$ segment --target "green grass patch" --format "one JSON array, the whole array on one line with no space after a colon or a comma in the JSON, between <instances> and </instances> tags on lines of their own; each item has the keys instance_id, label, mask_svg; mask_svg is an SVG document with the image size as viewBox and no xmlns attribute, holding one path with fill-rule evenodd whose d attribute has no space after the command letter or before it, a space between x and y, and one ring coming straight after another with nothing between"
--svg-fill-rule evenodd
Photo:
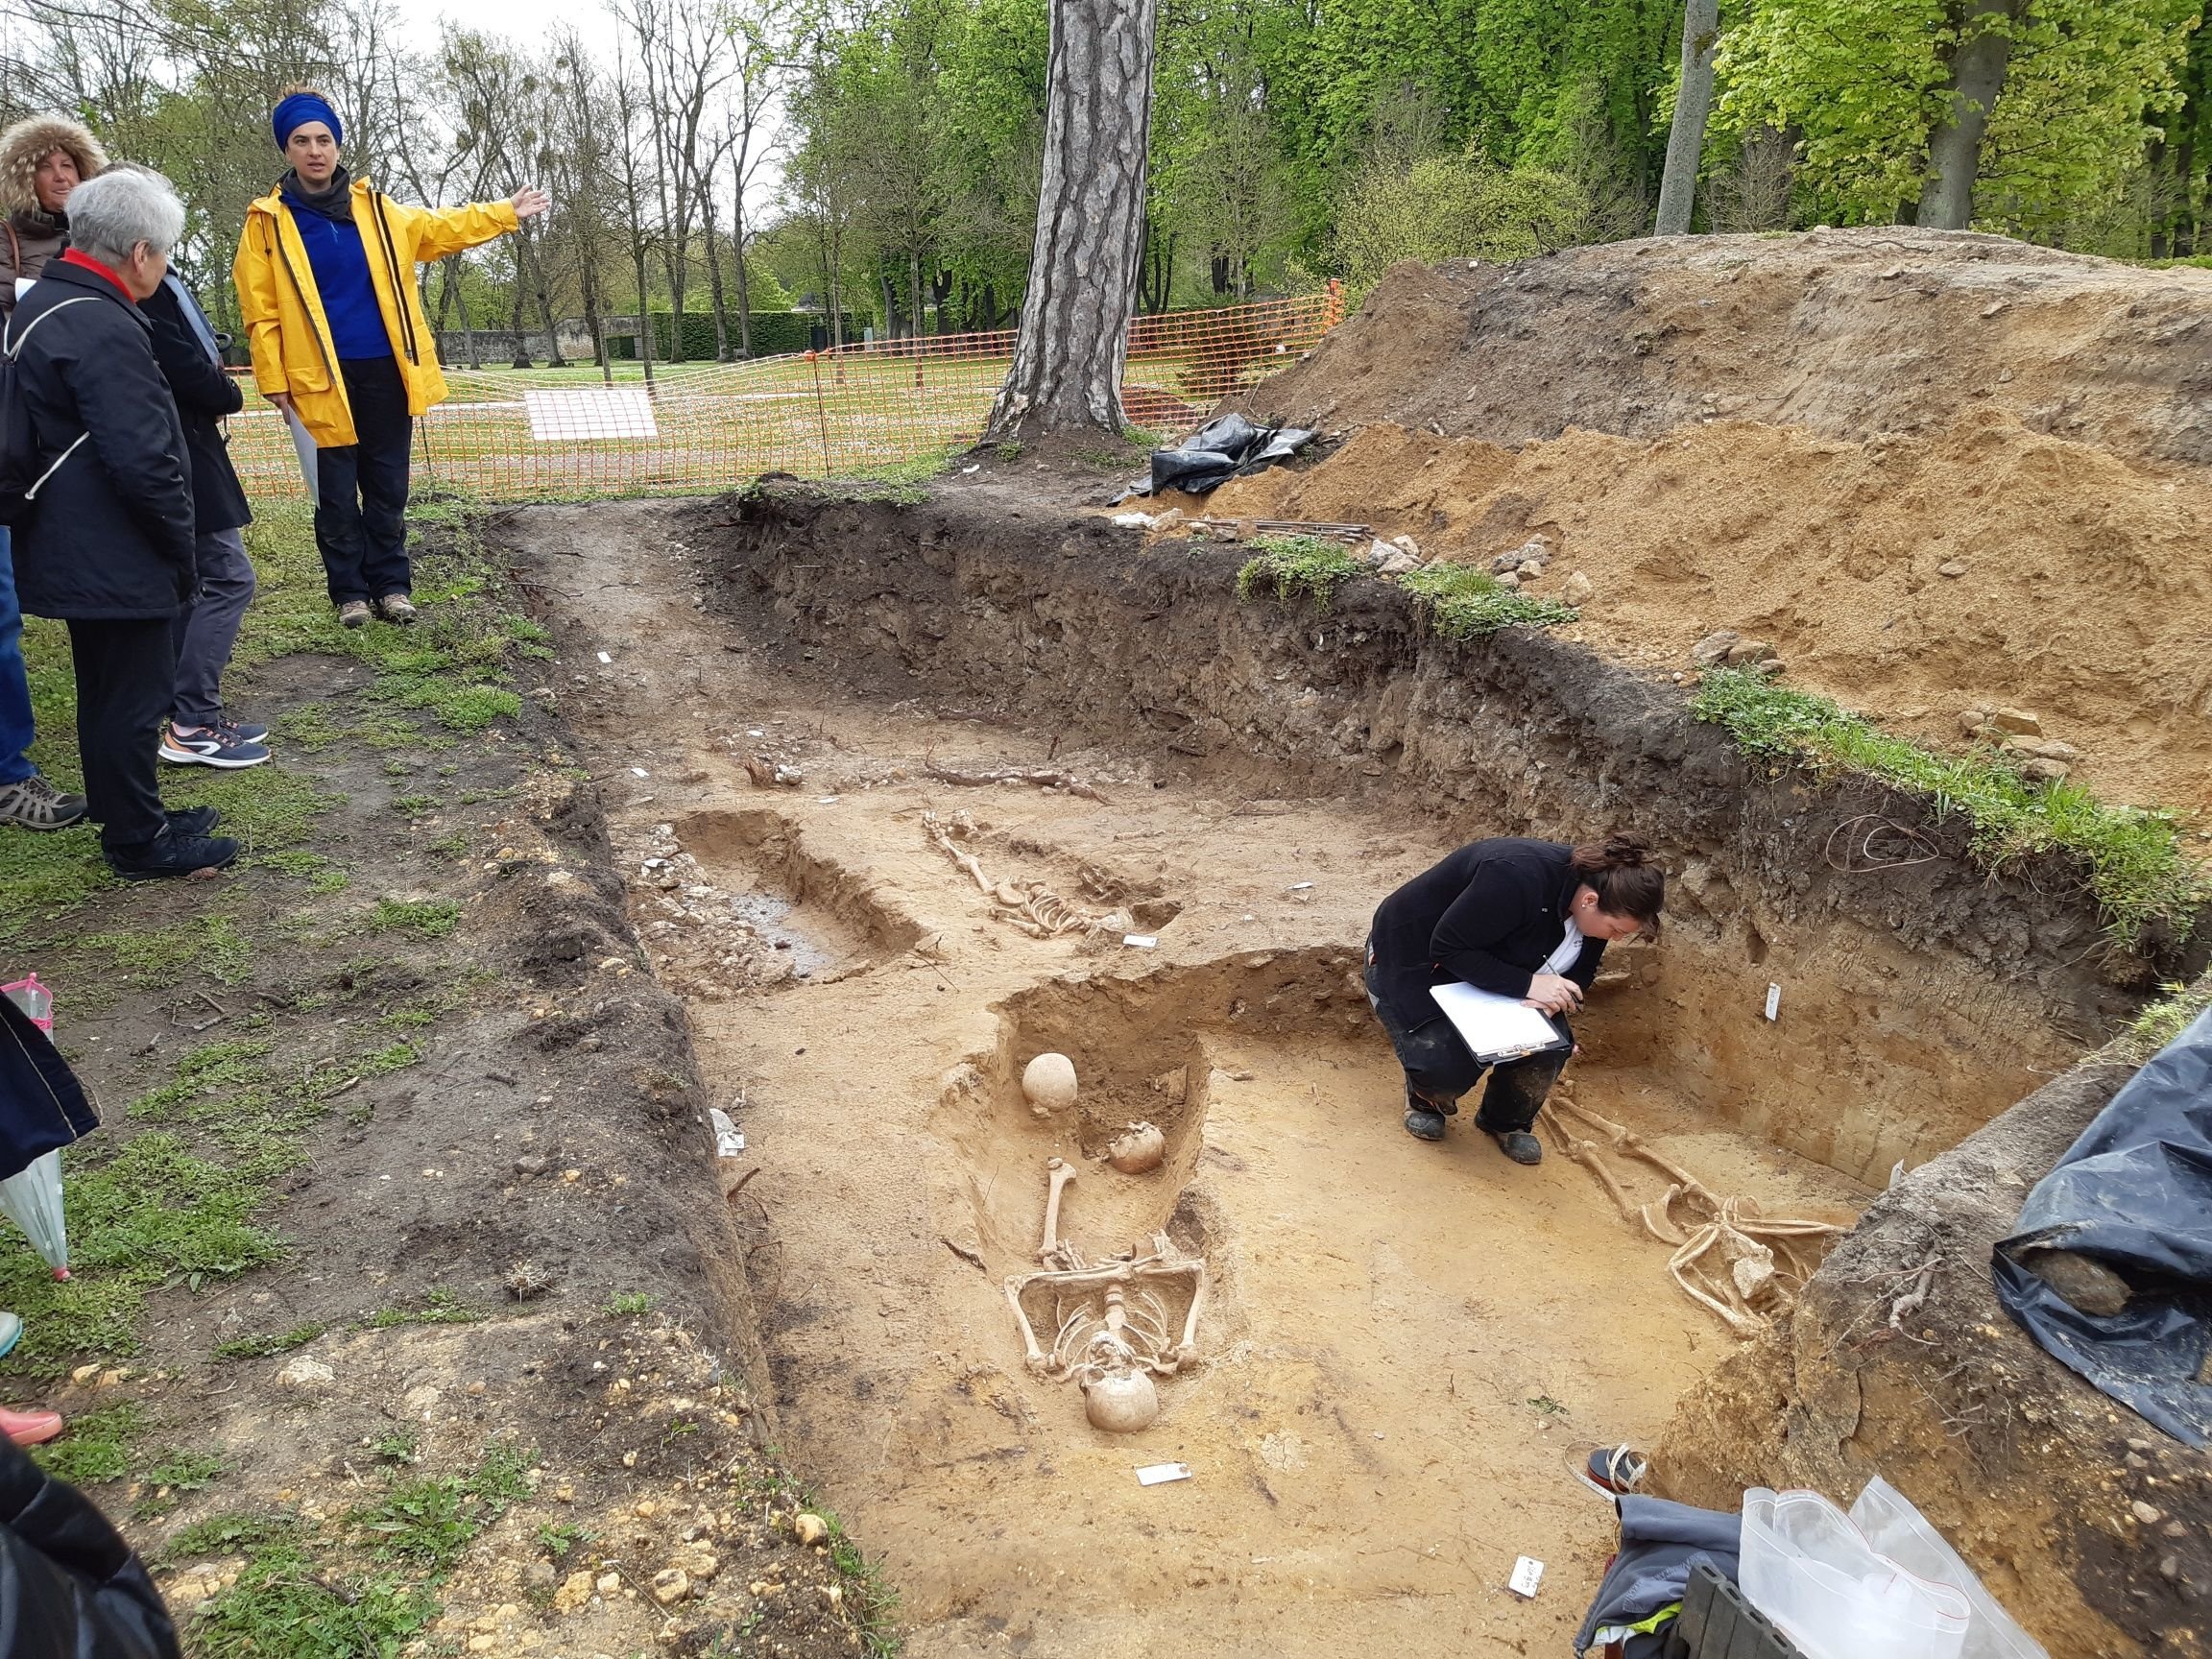
<instances>
[{"instance_id":1,"label":"green grass patch","mask_svg":"<svg viewBox=\"0 0 2212 1659\"><path fill-rule=\"evenodd\" d=\"M1459 641L1481 637L1512 626L1550 627L1574 622L1579 613L1572 607L1507 588L1488 572L1467 564L1438 563L1398 577L1397 582L1420 603L1429 629L1444 638Z\"/></svg>"},{"instance_id":2,"label":"green grass patch","mask_svg":"<svg viewBox=\"0 0 2212 1659\"><path fill-rule=\"evenodd\" d=\"M1734 669L1706 670L1690 707L1697 719L1720 725L1748 755L1805 765L1816 772L1858 773L1930 801L1938 819L1960 815L1970 824L1969 853L1991 870L2047 851L2068 854L2081 860L2108 929L2122 944L2131 944L2152 924L2166 924L2184 934L2208 897L2205 878L2182 851L2173 816L2163 811L2103 805L2079 784L2030 780L1992 752L1944 757L1887 733L1825 698L1777 685L1756 672Z\"/></svg>"},{"instance_id":3,"label":"green grass patch","mask_svg":"<svg viewBox=\"0 0 2212 1659\"><path fill-rule=\"evenodd\" d=\"M158 1553L161 1561L172 1562L240 1552L295 1534L298 1525L290 1516L241 1512L227 1512L204 1518L179 1529Z\"/></svg>"},{"instance_id":4,"label":"green grass patch","mask_svg":"<svg viewBox=\"0 0 2212 1659\"><path fill-rule=\"evenodd\" d=\"M236 1585L205 1602L191 1627L192 1650L198 1659L390 1659L437 1616L440 1605L431 1591L390 1574L338 1575L312 1551L304 1534L292 1530L252 1545Z\"/></svg>"},{"instance_id":5,"label":"green grass patch","mask_svg":"<svg viewBox=\"0 0 2212 1659\"><path fill-rule=\"evenodd\" d=\"M2160 986L2161 997L2139 1012L2129 1025L2128 1033L2130 1050L2146 1058L2173 1042L2212 1004L2212 975L2208 975L2190 985L2171 981Z\"/></svg>"},{"instance_id":6,"label":"green grass patch","mask_svg":"<svg viewBox=\"0 0 2212 1659\"><path fill-rule=\"evenodd\" d=\"M611 1316L618 1317L641 1315L650 1312L657 1304L657 1297L647 1292L635 1291L614 1294L605 1305L605 1311Z\"/></svg>"},{"instance_id":7,"label":"green grass patch","mask_svg":"<svg viewBox=\"0 0 2212 1659\"><path fill-rule=\"evenodd\" d=\"M138 1135L103 1162L70 1169L66 1153L64 1187L74 1277L59 1282L27 1243L13 1238L0 1253L0 1303L24 1317L25 1334L6 1362L7 1370L42 1375L60 1371L70 1357L123 1358L137 1351L132 1328L151 1290L179 1282L192 1289L277 1260L285 1253L280 1238L252 1222L274 1168L228 1167L192 1153L172 1132L153 1130Z\"/></svg>"},{"instance_id":8,"label":"green grass patch","mask_svg":"<svg viewBox=\"0 0 2212 1659\"><path fill-rule=\"evenodd\" d=\"M146 1467L143 1478L150 1485L186 1492L203 1490L228 1472L228 1463L219 1454L184 1449L174 1449Z\"/></svg>"},{"instance_id":9,"label":"green grass patch","mask_svg":"<svg viewBox=\"0 0 2212 1659\"><path fill-rule=\"evenodd\" d=\"M496 1442L487 1447L475 1469L465 1475L395 1480L380 1501L350 1511L347 1519L380 1561L404 1563L441 1576L450 1571L472 1539L528 1495L527 1473L537 1459L534 1452Z\"/></svg>"},{"instance_id":10,"label":"green grass patch","mask_svg":"<svg viewBox=\"0 0 2212 1659\"><path fill-rule=\"evenodd\" d=\"M391 804L392 809L403 816L412 817L426 814L441 807L444 804L441 798L431 794L414 794L395 798Z\"/></svg>"},{"instance_id":11,"label":"green grass patch","mask_svg":"<svg viewBox=\"0 0 2212 1659\"><path fill-rule=\"evenodd\" d=\"M463 1303L450 1291L438 1288L428 1292L421 1305L414 1308L386 1308L377 1310L357 1322L356 1330L382 1330L412 1325L473 1323L480 1321L485 1315Z\"/></svg>"},{"instance_id":12,"label":"green grass patch","mask_svg":"<svg viewBox=\"0 0 2212 1659\"><path fill-rule=\"evenodd\" d=\"M866 1653L877 1659L891 1659L901 1650L896 1620L899 1599L876 1563L869 1561L857 1544L850 1538L838 1518L827 1509L815 1507L829 1527L830 1560L844 1581L848 1606Z\"/></svg>"},{"instance_id":13,"label":"green grass patch","mask_svg":"<svg viewBox=\"0 0 2212 1659\"><path fill-rule=\"evenodd\" d=\"M96 830L86 826L71 830L38 834L11 831L7 858L0 862L0 945L13 946L25 940L33 924L64 916L103 891L121 885L108 871L99 850Z\"/></svg>"},{"instance_id":14,"label":"green grass patch","mask_svg":"<svg viewBox=\"0 0 2212 1659\"><path fill-rule=\"evenodd\" d=\"M1339 542L1310 536L1256 537L1250 544L1256 551L1238 573L1237 589L1239 599L1248 599L1268 589L1279 602L1303 594L1310 597L1316 609L1327 610L1336 588L1349 578L1368 572L1369 565Z\"/></svg>"},{"instance_id":15,"label":"green grass patch","mask_svg":"<svg viewBox=\"0 0 2212 1659\"><path fill-rule=\"evenodd\" d=\"M164 793L170 806L212 805L221 809L223 821L217 833L238 839L249 854L265 854L301 845L310 837L320 820L340 802L338 797L322 792L314 780L274 763L247 770L200 774L167 784Z\"/></svg>"},{"instance_id":16,"label":"green grass patch","mask_svg":"<svg viewBox=\"0 0 2212 1659\"><path fill-rule=\"evenodd\" d=\"M368 919L367 927L375 932L406 932L424 939L438 939L450 936L455 929L461 907L457 902L445 900L405 901L387 898L379 900Z\"/></svg>"},{"instance_id":17,"label":"green grass patch","mask_svg":"<svg viewBox=\"0 0 2212 1659\"><path fill-rule=\"evenodd\" d=\"M131 1471L134 1442L145 1427L142 1409L135 1402L125 1402L73 1417L61 1437L33 1449L33 1455L49 1474L77 1485L107 1483L124 1479Z\"/></svg>"},{"instance_id":18,"label":"green grass patch","mask_svg":"<svg viewBox=\"0 0 2212 1659\"><path fill-rule=\"evenodd\" d=\"M286 1332L228 1339L217 1344L211 1352L216 1359L231 1360L266 1358L297 1349L314 1341L329 1328L326 1323L315 1322L297 1326Z\"/></svg>"},{"instance_id":19,"label":"green grass patch","mask_svg":"<svg viewBox=\"0 0 2212 1659\"><path fill-rule=\"evenodd\" d=\"M85 950L105 954L109 966L128 974L141 974L171 981L186 970L197 969L224 983L238 983L249 975L253 948L230 916L214 912L161 928L104 931L87 936L80 942Z\"/></svg>"}]
</instances>

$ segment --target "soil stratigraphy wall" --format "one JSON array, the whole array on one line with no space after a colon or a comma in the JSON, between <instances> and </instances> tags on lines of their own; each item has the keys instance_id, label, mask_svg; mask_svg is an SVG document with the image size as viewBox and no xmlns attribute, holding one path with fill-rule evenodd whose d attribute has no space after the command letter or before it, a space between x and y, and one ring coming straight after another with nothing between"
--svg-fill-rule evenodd
<instances>
[{"instance_id":1,"label":"soil stratigraphy wall","mask_svg":"<svg viewBox=\"0 0 2212 1659\"><path fill-rule=\"evenodd\" d=\"M2058 1657L2095 1659L2204 1653L2212 1621L2212 1487L2204 1458L2088 1386L2039 1349L1996 1301L1989 1265L1993 1243L2010 1234L2025 1195L2132 1072L2134 1056L2116 1049L2085 1060L1880 1197L1815 1276L1791 1319L1726 1362L1685 1399L1656 1460L1670 1497L1732 1509L1747 1485L1815 1487L1846 1503L1877 1473L1906 1493L1975 1567L1994 1595Z\"/></svg>"},{"instance_id":2,"label":"soil stratigraphy wall","mask_svg":"<svg viewBox=\"0 0 2212 1659\"><path fill-rule=\"evenodd\" d=\"M1510 445L1575 427L1646 439L1706 417L1742 418L1851 438L1941 427L1975 407L2005 409L2028 427L2099 445L2128 459L2212 463L2212 271L2151 271L1991 236L1891 227L1787 235L1669 237L1593 246L1511 265L1400 265L1310 357L1245 396L1246 411L1334 431L1382 421Z\"/></svg>"},{"instance_id":3,"label":"soil stratigraphy wall","mask_svg":"<svg viewBox=\"0 0 2212 1659\"><path fill-rule=\"evenodd\" d=\"M1864 787L1817 788L1779 772L1755 773L1720 733L1689 718L1683 694L1540 633L1516 631L1462 647L1427 637L1407 595L1380 581L1347 584L1329 610L1237 600L1235 552L1176 544L1150 547L1101 519L1009 503L986 488L950 491L921 509L776 488L713 503L693 517L695 545L721 549L714 600L736 623L863 688L936 698L1150 753L1156 763L1254 790L1370 794L1381 809L1441 813L1438 841L1526 831L1570 838L1632 824L1661 846L1674 874L1667 945L1629 969L1648 994L1618 999L1601 1023L1615 1064L1661 1054L1697 1079L1708 1104L1768 1138L1878 1186L1897 1160L1915 1162L1954 1144L2077 1053L2148 983L2149 965L2110 954L2074 872L2056 863L1993 878L1959 857L1958 827L1923 823L1920 805ZM1832 849L1838 828L1872 812L1916 825L1943 854L1903 868L1850 873ZM1783 986L1779 1021L1760 1017L1769 982Z\"/></svg>"}]
</instances>

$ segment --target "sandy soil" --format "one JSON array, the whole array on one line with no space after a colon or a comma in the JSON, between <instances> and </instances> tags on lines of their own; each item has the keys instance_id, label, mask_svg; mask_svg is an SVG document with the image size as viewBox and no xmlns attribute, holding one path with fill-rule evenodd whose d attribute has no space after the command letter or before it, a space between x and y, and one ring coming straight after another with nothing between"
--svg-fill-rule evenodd
<instances>
[{"instance_id":1,"label":"sandy soil","mask_svg":"<svg viewBox=\"0 0 2212 1659\"><path fill-rule=\"evenodd\" d=\"M1526 1172L1464 1130L1434 1149L1403 1134L1398 1076L1350 970L1375 899L1444 850L1433 828L1334 803L1219 798L1121 759L913 705L868 704L791 680L699 612L702 566L669 509L641 505L527 512L509 533L551 586L571 722L603 785L637 923L661 977L686 998L709 1094L738 1117L761 1173L739 1195L785 1442L900 1585L916 1655L995 1650L1097 1657L1151 1651L1204 1628L1212 1652L1335 1653L1387 1644L1499 1654L1562 1648L1612 1544L1611 1515L1567 1473L1592 1444L1654 1435L1682 1390L1736 1346L1669 1283L1663 1247L1630 1235L1584 1172L1557 1155ZM1074 1387L1029 1377L1000 1282L1032 1266L1048 1155L1079 1162L1063 1229L1095 1258L1161 1226L1214 1275L1197 1372L1164 1382L1162 1421L1134 1440L1090 1431ZM1852 1204L1863 1195L1839 1177L1727 1130L1667 1066L1606 1069L1600 1007L1575 1087L1590 1105L1642 1128L1715 1185L1779 1205ZM1039 882L1084 909L1127 908L1158 935L1157 950L1026 936L926 835L923 813L968 814L971 849L996 881ZM1088 1160L1107 1130L1142 1112L1169 1131L1169 1163L1153 1177L1121 1177ZM1087 1083L1074 1112L1039 1120L1019 1097L1019 1067L1046 1046L1070 1053ZM950 786L929 772L1050 761L1103 794ZM1519 1553L1550 1567L1532 1603L1503 1588ZM802 771L797 787L754 786L742 762L757 756ZM1188 1461L1190 1481L1140 1488L1137 1465Z\"/></svg>"},{"instance_id":2,"label":"sandy soil","mask_svg":"<svg viewBox=\"0 0 2212 1659\"><path fill-rule=\"evenodd\" d=\"M1580 571L1593 587L1572 638L1660 673L1688 670L1692 644L1719 628L1770 643L1788 663L1788 683L1819 691L1938 749L1966 746L1960 716L1973 706L2007 705L2037 714L2043 734L2083 752L2075 773L2110 800L2180 808L2199 820L2212 807L2212 674L2200 644L2212 631L2212 576L2200 555L2212 518L2212 486L2200 473L2135 465L2083 444L2042 435L1991 409L1934 436L1850 441L1745 421L1694 423L1653 442L1578 431L1511 449L1386 425L1368 426L1310 471L1275 470L1221 487L1200 510L1219 515L1370 522L1383 535L1411 534L1426 554L1484 563L1543 534L1556 551L1533 593L1555 595Z\"/></svg>"}]
</instances>

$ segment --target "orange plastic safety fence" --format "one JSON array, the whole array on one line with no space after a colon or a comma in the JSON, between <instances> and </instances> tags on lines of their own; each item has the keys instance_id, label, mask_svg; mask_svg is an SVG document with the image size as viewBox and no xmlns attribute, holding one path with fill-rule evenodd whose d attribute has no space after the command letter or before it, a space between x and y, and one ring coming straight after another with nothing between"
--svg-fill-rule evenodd
<instances>
[{"instance_id":1,"label":"orange plastic safety fence","mask_svg":"<svg viewBox=\"0 0 2212 1659\"><path fill-rule=\"evenodd\" d=\"M947 453L977 440L1012 356L1014 332L1001 331L883 341L730 364L652 365L619 364L610 373L594 368L446 372L451 396L418 421L416 474L495 500L703 493L732 488L769 470L814 477L854 475ZM1334 282L1323 293L1233 307L1139 317L1131 321L1122 397L1129 421L1157 435L1175 436L1196 425L1223 398L1294 361L1342 318L1341 295ZM302 485L289 428L276 412L252 398L230 424L231 453L250 493L293 495Z\"/></svg>"}]
</instances>

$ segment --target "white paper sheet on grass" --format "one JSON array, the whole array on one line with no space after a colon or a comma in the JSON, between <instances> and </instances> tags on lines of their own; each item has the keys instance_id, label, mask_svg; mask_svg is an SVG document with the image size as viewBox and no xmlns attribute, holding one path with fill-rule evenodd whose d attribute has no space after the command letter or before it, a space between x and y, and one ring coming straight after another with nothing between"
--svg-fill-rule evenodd
<instances>
[{"instance_id":1,"label":"white paper sheet on grass","mask_svg":"<svg viewBox=\"0 0 2212 1659\"><path fill-rule=\"evenodd\" d=\"M1515 1058L1536 1051L1562 1046L1565 1041L1548 1016L1517 999L1487 993L1461 981L1431 988L1431 994L1478 1058L1488 1061Z\"/></svg>"}]
</instances>

